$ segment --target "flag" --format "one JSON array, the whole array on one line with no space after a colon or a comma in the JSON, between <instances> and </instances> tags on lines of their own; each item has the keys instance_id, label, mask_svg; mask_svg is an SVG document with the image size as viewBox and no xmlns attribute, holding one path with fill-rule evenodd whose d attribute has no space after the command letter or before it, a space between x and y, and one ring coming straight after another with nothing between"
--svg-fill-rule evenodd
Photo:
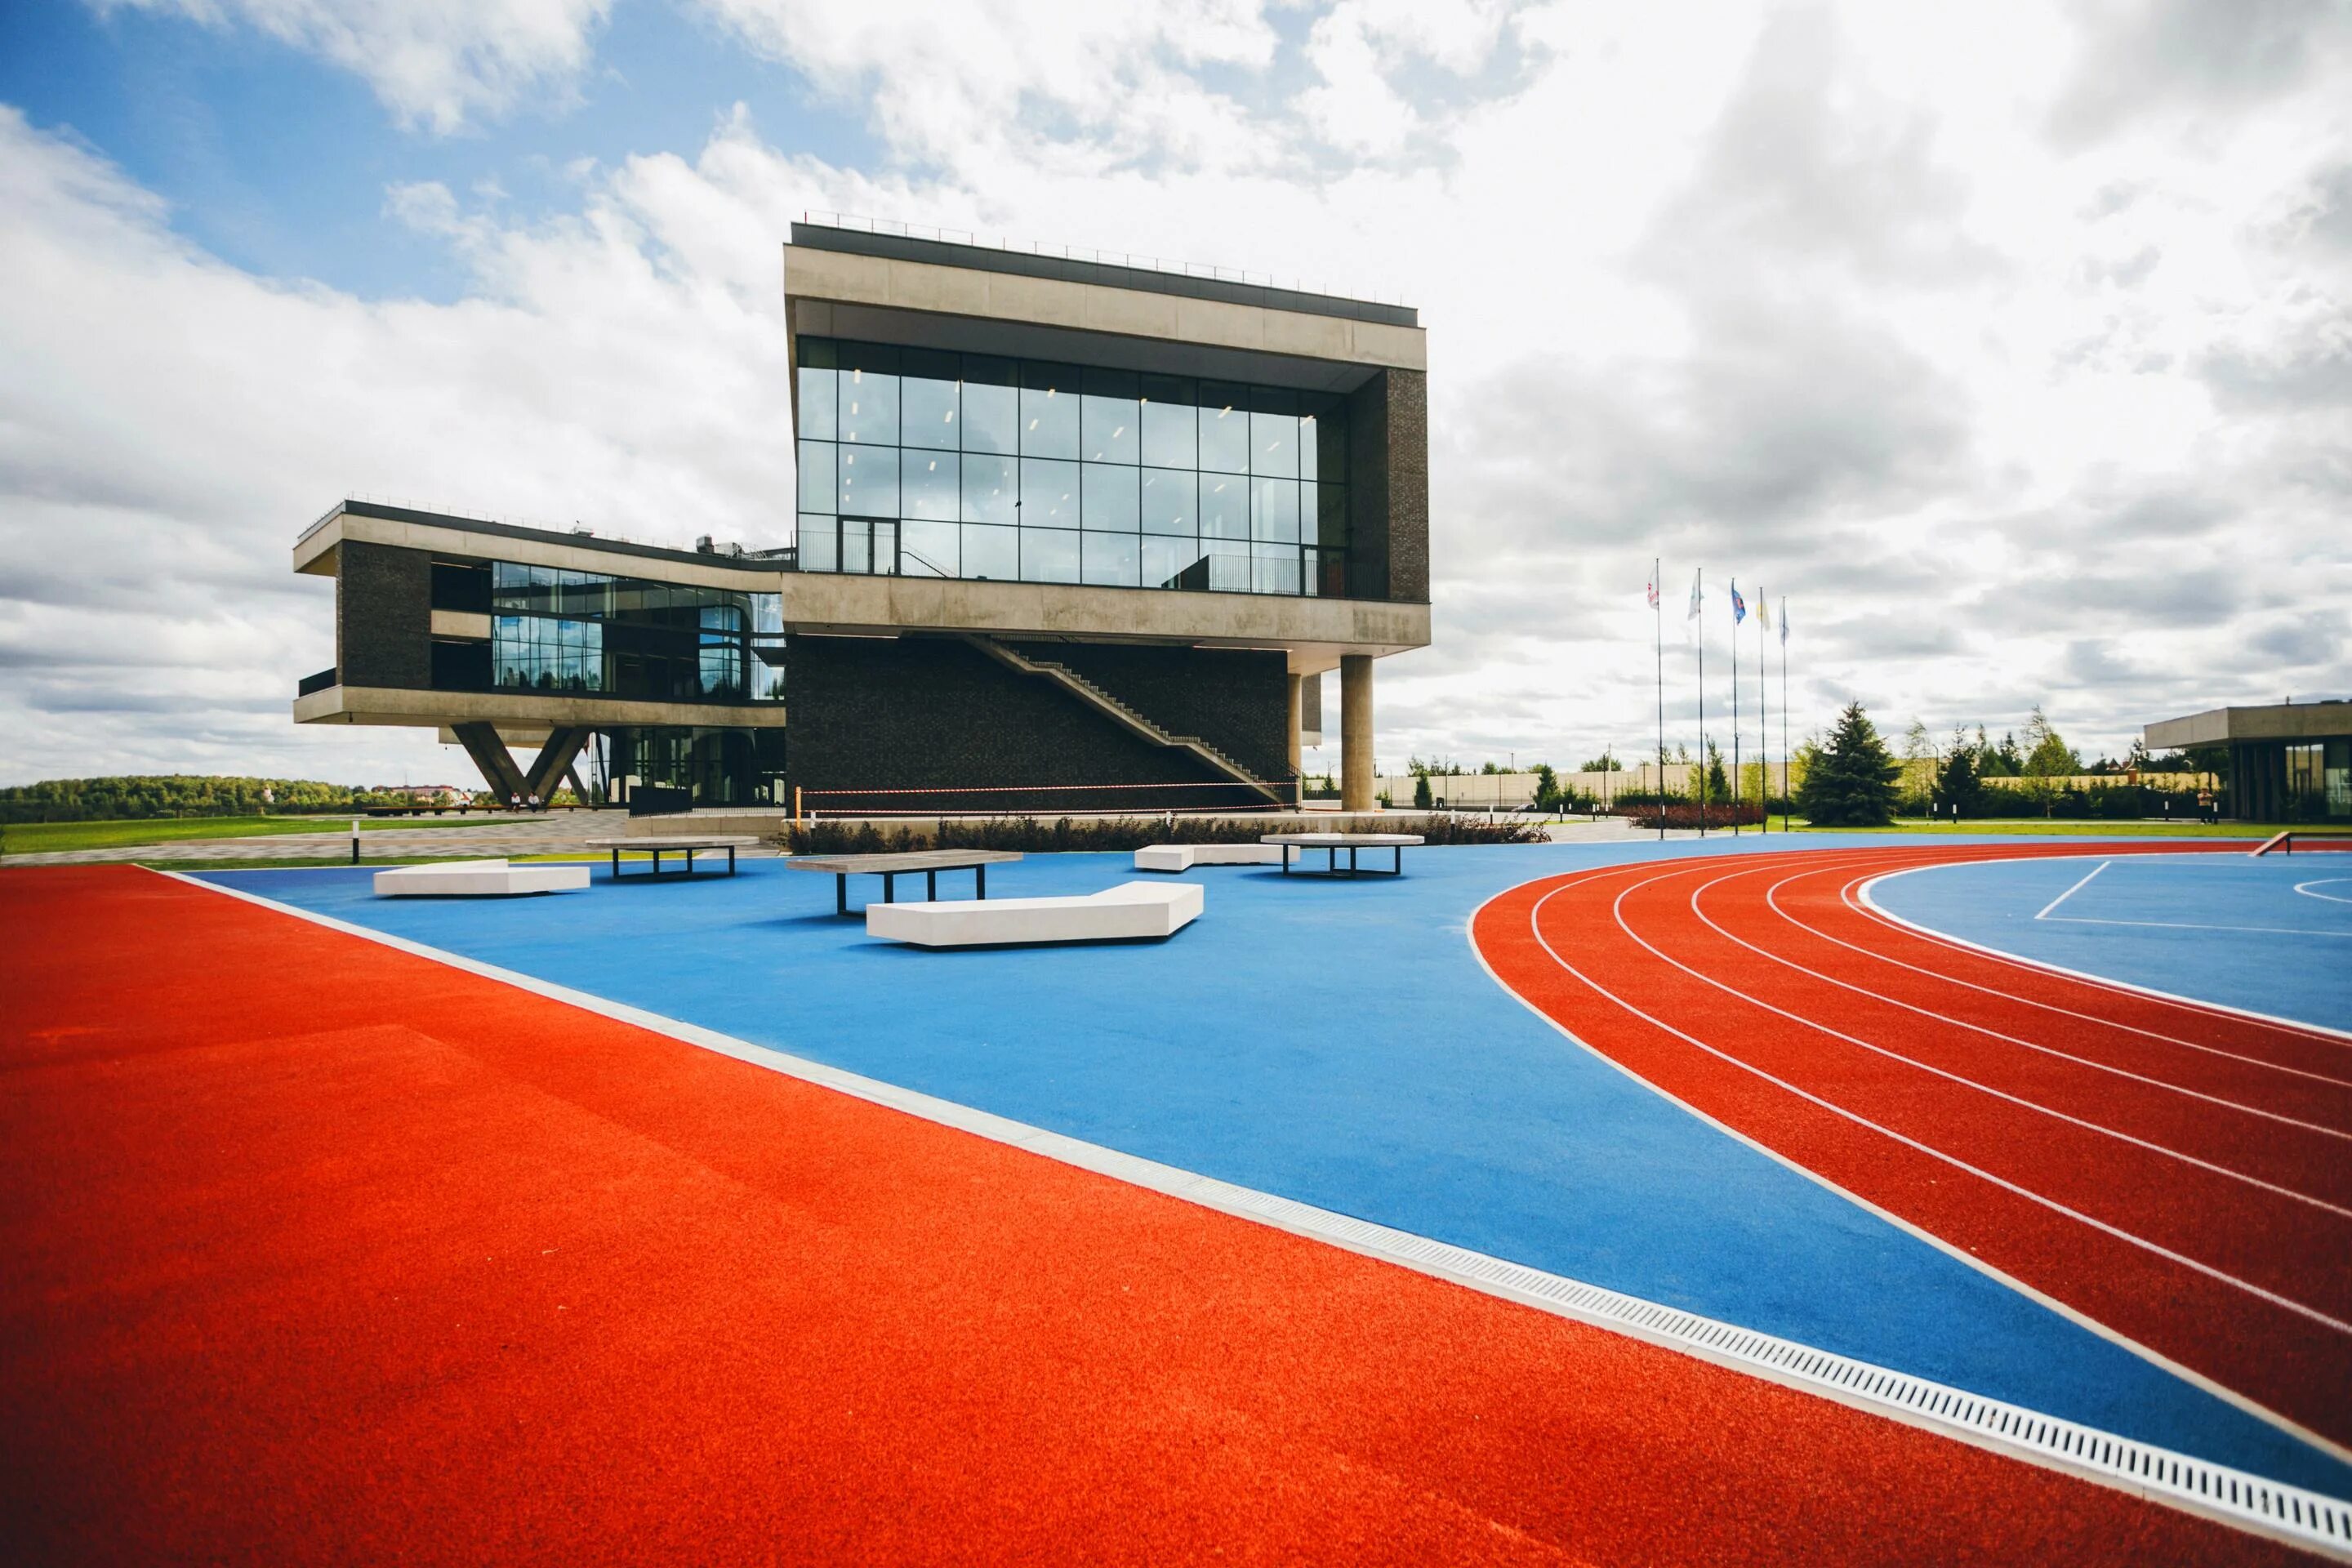
<instances>
[{"instance_id":1,"label":"flag","mask_svg":"<svg viewBox=\"0 0 2352 1568\"><path fill-rule=\"evenodd\" d=\"M1701 573L1696 570L1690 594L1686 619L1696 619L1700 616L1702 605Z\"/></svg>"},{"instance_id":2,"label":"flag","mask_svg":"<svg viewBox=\"0 0 2352 1568\"><path fill-rule=\"evenodd\" d=\"M1782 603L1781 613L1779 626L1779 639L1785 648L1789 635L1789 625L1784 596Z\"/></svg>"},{"instance_id":3,"label":"flag","mask_svg":"<svg viewBox=\"0 0 2352 1568\"><path fill-rule=\"evenodd\" d=\"M1700 618L1703 596L1701 587L1703 570L1695 572L1684 628L1684 637L1686 644L1694 643L1703 631L1703 623Z\"/></svg>"},{"instance_id":4,"label":"flag","mask_svg":"<svg viewBox=\"0 0 2352 1568\"><path fill-rule=\"evenodd\" d=\"M1736 627L1744 621L1747 612L1745 602L1738 588L1735 578L1730 586L1730 600Z\"/></svg>"},{"instance_id":5,"label":"flag","mask_svg":"<svg viewBox=\"0 0 2352 1568\"><path fill-rule=\"evenodd\" d=\"M1659 606L1660 595L1656 572L1654 567L1654 572L1650 576L1646 584L1646 596L1648 605L1654 609Z\"/></svg>"},{"instance_id":6,"label":"flag","mask_svg":"<svg viewBox=\"0 0 2352 1568\"><path fill-rule=\"evenodd\" d=\"M1756 612L1760 630L1768 632L1772 629L1772 620L1768 598L1759 590Z\"/></svg>"}]
</instances>

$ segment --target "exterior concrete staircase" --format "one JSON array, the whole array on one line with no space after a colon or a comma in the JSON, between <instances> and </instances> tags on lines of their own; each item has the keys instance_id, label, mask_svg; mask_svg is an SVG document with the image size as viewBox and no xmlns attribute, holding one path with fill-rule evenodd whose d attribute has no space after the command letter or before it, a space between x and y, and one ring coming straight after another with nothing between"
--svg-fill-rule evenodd
<instances>
[{"instance_id":1,"label":"exterior concrete staircase","mask_svg":"<svg viewBox=\"0 0 2352 1568\"><path fill-rule=\"evenodd\" d=\"M963 639L991 658L1023 674L1047 679L1141 739L1156 746L1187 752L1208 767L1277 805L1293 805L1287 792L1277 784L1262 779L1236 761L1196 737L1171 734L1096 684L1059 663L1031 658L987 635L967 634Z\"/></svg>"}]
</instances>

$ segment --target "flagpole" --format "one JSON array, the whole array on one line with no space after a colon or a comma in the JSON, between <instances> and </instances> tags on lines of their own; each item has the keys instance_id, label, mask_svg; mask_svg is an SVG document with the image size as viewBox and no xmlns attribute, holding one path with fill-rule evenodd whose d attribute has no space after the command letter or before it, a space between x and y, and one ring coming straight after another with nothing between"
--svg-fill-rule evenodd
<instances>
[{"instance_id":1,"label":"flagpole","mask_svg":"<svg viewBox=\"0 0 2352 1568\"><path fill-rule=\"evenodd\" d=\"M1699 592L1701 612L1697 619L1698 729L1701 744L1696 764L1697 787L1694 793L1698 805L1698 833L1703 839L1706 831L1706 749L1705 723L1703 568L1697 569L1695 581Z\"/></svg>"},{"instance_id":2,"label":"flagpole","mask_svg":"<svg viewBox=\"0 0 2352 1568\"><path fill-rule=\"evenodd\" d=\"M1664 785L1663 716L1664 712L1662 605L1664 584L1662 574L1662 557L1654 558L1652 605L1654 611L1654 641L1656 668L1657 763L1660 774L1657 805L1660 840L1664 841L1666 832L1665 820L1666 807Z\"/></svg>"},{"instance_id":3,"label":"flagpole","mask_svg":"<svg viewBox=\"0 0 2352 1568\"><path fill-rule=\"evenodd\" d=\"M1784 793L1790 795L1788 816L1784 816L1784 833L1790 829L1790 818L1793 814L1793 800L1790 770L1793 756L1789 748L1788 731L1789 703L1787 683L1787 650L1786 602L1784 595L1778 634L1780 643L1783 686L1783 734Z\"/></svg>"},{"instance_id":4,"label":"flagpole","mask_svg":"<svg viewBox=\"0 0 2352 1568\"><path fill-rule=\"evenodd\" d=\"M1768 688L1769 655L1762 637L1769 624L1769 600L1759 589L1759 755L1761 773L1759 793L1759 833L1769 833L1769 701Z\"/></svg>"},{"instance_id":5,"label":"flagpole","mask_svg":"<svg viewBox=\"0 0 2352 1568\"><path fill-rule=\"evenodd\" d=\"M1734 837L1741 833L1736 805L1741 797L1740 762L1741 728L1739 719L1739 677L1738 658L1738 640L1740 625L1739 603L1735 578L1731 581L1732 630L1732 653L1734 743L1734 764L1731 780L1734 807L1731 824Z\"/></svg>"}]
</instances>

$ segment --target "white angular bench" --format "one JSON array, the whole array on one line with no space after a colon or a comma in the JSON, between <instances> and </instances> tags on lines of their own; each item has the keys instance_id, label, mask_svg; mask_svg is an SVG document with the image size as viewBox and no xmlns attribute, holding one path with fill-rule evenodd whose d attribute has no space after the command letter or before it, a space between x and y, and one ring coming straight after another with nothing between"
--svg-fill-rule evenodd
<instances>
[{"instance_id":1,"label":"white angular bench","mask_svg":"<svg viewBox=\"0 0 2352 1568\"><path fill-rule=\"evenodd\" d=\"M506 897L586 890L590 882L590 869L583 866L549 865L513 866L502 858L394 868L376 872L373 878L373 893L379 897Z\"/></svg>"},{"instance_id":2,"label":"white angular bench","mask_svg":"<svg viewBox=\"0 0 2352 1568\"><path fill-rule=\"evenodd\" d=\"M1197 883L1129 882L1091 895L985 900L952 900L868 905L866 910L868 935L932 948L1165 939L1200 916L1204 907L1203 889Z\"/></svg>"},{"instance_id":3,"label":"white angular bench","mask_svg":"<svg viewBox=\"0 0 2352 1568\"><path fill-rule=\"evenodd\" d=\"M1281 863L1283 852L1279 847L1258 844L1189 844L1153 846L1134 850L1133 868L1139 871L1181 872L1197 865L1274 865Z\"/></svg>"}]
</instances>

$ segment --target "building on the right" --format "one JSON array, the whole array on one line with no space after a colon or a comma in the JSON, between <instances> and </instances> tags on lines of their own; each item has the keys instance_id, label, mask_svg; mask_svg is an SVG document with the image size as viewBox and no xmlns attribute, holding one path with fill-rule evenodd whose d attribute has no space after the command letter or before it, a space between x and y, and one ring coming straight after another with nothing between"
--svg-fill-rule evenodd
<instances>
[{"instance_id":1,"label":"building on the right","mask_svg":"<svg viewBox=\"0 0 2352 1568\"><path fill-rule=\"evenodd\" d=\"M2308 702L2223 708L2147 725L2143 736L2148 751L2227 748L2228 815L2243 821L2291 822L2352 819L2352 700L2333 699Z\"/></svg>"}]
</instances>

